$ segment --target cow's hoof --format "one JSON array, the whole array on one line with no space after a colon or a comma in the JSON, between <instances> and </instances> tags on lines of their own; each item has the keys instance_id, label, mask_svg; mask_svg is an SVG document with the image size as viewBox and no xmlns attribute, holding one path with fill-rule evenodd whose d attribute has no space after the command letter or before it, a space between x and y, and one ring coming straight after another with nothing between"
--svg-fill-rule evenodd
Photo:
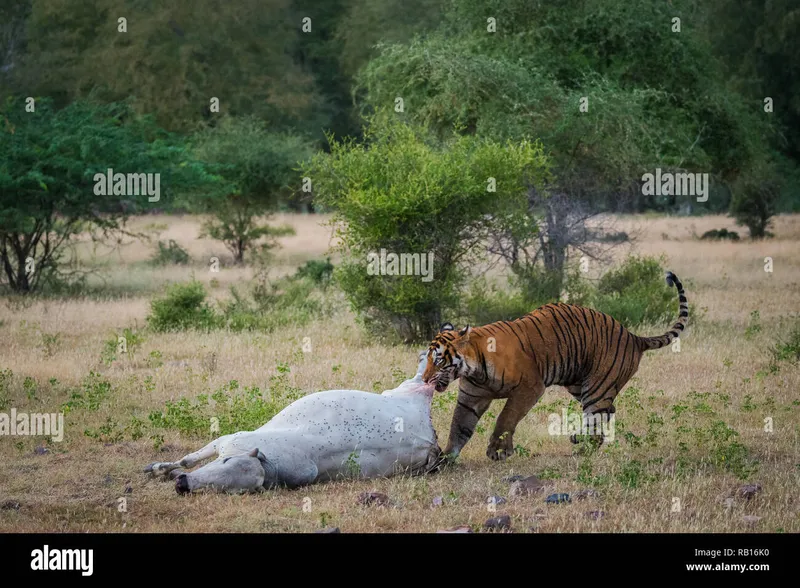
<instances>
[{"instance_id":1,"label":"cow's hoof","mask_svg":"<svg viewBox=\"0 0 800 588\"><path fill-rule=\"evenodd\" d=\"M187 475L182 473L176 480L175 488L177 493L182 495L186 494L190 492Z\"/></svg>"},{"instance_id":2,"label":"cow's hoof","mask_svg":"<svg viewBox=\"0 0 800 588\"><path fill-rule=\"evenodd\" d=\"M167 474L167 478L170 480L174 480L178 478L179 476L184 475L185 475L185 472L181 469L176 469L171 471Z\"/></svg>"}]
</instances>

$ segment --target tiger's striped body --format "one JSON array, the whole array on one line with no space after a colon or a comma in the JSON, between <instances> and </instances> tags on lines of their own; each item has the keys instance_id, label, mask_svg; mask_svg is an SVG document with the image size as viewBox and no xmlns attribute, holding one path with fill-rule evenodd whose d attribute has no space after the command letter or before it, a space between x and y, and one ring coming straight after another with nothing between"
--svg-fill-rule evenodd
<instances>
[{"instance_id":1,"label":"tiger's striped body","mask_svg":"<svg viewBox=\"0 0 800 588\"><path fill-rule=\"evenodd\" d=\"M457 405L454 412L446 454L457 455L471 437L480 418L494 399L508 399L499 416L486 453L492 460L503 460L513 452L513 435L518 422L531 410L549 385L564 385L582 406L584 414L595 415L614 412L613 402L619 392L636 372L644 351L668 346L685 327L688 317L688 305L681 282L669 271L666 282L678 290L680 305L678 321L663 335L655 337L640 337L631 333L612 317L589 308L561 303L545 305L514 321L501 321L480 327L468 327L458 332L446 324L431 343L423 379L441 393L453 379L460 379Z\"/></svg>"}]
</instances>

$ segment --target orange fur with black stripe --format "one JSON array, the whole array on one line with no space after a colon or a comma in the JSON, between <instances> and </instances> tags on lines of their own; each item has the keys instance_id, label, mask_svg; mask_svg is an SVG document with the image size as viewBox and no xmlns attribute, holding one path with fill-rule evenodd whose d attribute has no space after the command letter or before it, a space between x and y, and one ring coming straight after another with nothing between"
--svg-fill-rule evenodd
<instances>
[{"instance_id":1,"label":"orange fur with black stripe","mask_svg":"<svg viewBox=\"0 0 800 588\"><path fill-rule=\"evenodd\" d=\"M688 305L681 281L671 272L667 272L666 282L678 290L680 306L678 321L663 336L641 337L631 333L612 317L589 308L561 303L546 305L515 321L500 321L480 327L467 327L458 332L449 324L444 325L429 347L427 365L422 377L425 382L434 384L440 393L455 379L459 379L458 401L454 412L446 454L456 456L472 436L476 425L493 400L507 398L506 403L498 418L486 453L492 460L503 460L513 453L513 435L518 423L531 410L549 385L564 385L582 406L585 415L597 415L614 412L613 400L637 370L644 351L668 346L685 327L688 319Z\"/></svg>"}]
</instances>

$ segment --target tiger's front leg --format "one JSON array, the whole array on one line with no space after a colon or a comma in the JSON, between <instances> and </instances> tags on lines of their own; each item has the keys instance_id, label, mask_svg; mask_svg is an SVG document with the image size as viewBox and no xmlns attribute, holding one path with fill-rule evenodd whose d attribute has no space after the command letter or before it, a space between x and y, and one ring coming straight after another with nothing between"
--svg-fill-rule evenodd
<instances>
[{"instance_id":1,"label":"tiger's front leg","mask_svg":"<svg viewBox=\"0 0 800 588\"><path fill-rule=\"evenodd\" d=\"M499 416L487 449L487 457L495 461L503 461L513 454L513 435L518 424L537 402L544 392L545 388L542 382L531 385L521 385L507 401Z\"/></svg>"},{"instance_id":2,"label":"tiger's front leg","mask_svg":"<svg viewBox=\"0 0 800 588\"><path fill-rule=\"evenodd\" d=\"M473 435L476 426L481 417L489 407L493 398L485 391L464 382L460 384L456 407L452 419L448 443L444 453L452 459L458 456L463 448Z\"/></svg>"}]
</instances>

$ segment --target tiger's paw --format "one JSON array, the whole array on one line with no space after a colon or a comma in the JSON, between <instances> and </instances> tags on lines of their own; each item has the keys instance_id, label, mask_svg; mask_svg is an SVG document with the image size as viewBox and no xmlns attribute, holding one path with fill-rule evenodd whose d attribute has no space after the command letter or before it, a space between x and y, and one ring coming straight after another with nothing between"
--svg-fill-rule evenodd
<instances>
[{"instance_id":1,"label":"tiger's paw","mask_svg":"<svg viewBox=\"0 0 800 588\"><path fill-rule=\"evenodd\" d=\"M510 435L505 435L505 437L500 439L494 439L490 442L486 453L489 458L494 461L504 461L514 453L513 449L513 445L510 439Z\"/></svg>"}]
</instances>

